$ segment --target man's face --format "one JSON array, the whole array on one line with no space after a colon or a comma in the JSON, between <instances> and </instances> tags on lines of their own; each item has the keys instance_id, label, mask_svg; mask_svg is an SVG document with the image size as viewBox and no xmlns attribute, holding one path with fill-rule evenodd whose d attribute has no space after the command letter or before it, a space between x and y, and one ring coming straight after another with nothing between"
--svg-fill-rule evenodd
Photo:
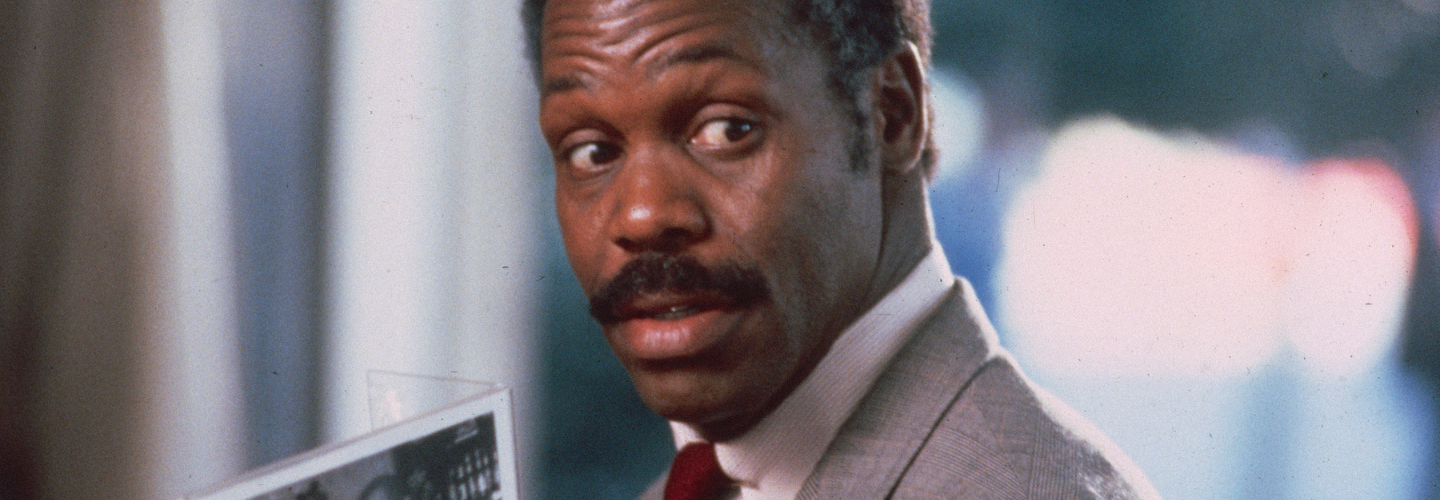
<instances>
[{"instance_id":1,"label":"man's face","mask_svg":"<svg viewBox=\"0 0 1440 500\"><path fill-rule=\"evenodd\" d=\"M850 165L850 116L828 88L826 59L803 38L787 32L780 1L686 0L550 0L543 23L541 127L555 158L557 211L569 259L612 348L628 370L645 402L664 417L695 424L712 439L734 438L770 411L812 368L841 330L856 318L867 303L881 246L881 168Z\"/></svg>"}]
</instances>

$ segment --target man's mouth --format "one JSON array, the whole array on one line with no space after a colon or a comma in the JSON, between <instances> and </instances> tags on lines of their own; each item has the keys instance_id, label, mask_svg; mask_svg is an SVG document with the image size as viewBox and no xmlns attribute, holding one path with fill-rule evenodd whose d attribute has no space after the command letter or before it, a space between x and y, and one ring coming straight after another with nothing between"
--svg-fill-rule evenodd
<instances>
[{"instance_id":1,"label":"man's mouth","mask_svg":"<svg viewBox=\"0 0 1440 500\"><path fill-rule=\"evenodd\" d=\"M706 302L685 302L665 305L647 306L625 311L620 322L607 325L606 329L617 351L636 359L648 361L678 360L702 355L716 346L724 343L744 315L744 311L730 309Z\"/></svg>"},{"instance_id":2,"label":"man's mouth","mask_svg":"<svg viewBox=\"0 0 1440 500\"><path fill-rule=\"evenodd\" d=\"M637 294L630 299L618 304L614 312L616 319L623 321L635 319L672 320L684 318L708 310L728 308L735 301L714 292L683 292L663 291L658 293Z\"/></svg>"},{"instance_id":3,"label":"man's mouth","mask_svg":"<svg viewBox=\"0 0 1440 500\"><path fill-rule=\"evenodd\" d=\"M672 320L687 317L703 310L692 306L672 306L661 312L648 313L644 317L651 319L662 320Z\"/></svg>"},{"instance_id":4,"label":"man's mouth","mask_svg":"<svg viewBox=\"0 0 1440 500\"><path fill-rule=\"evenodd\" d=\"M738 325L748 309L768 300L768 291L758 272L729 265L707 268L693 258L661 254L645 254L629 263L591 299L591 313L604 327L618 353L645 360L664 360L696 356L723 342Z\"/></svg>"},{"instance_id":5,"label":"man's mouth","mask_svg":"<svg viewBox=\"0 0 1440 500\"><path fill-rule=\"evenodd\" d=\"M653 253L641 254L625 266L613 278L591 297L590 311L593 317L603 325L639 318L654 319L679 319L712 309L748 307L770 299L768 289L758 271L729 264L707 267L692 257Z\"/></svg>"}]
</instances>

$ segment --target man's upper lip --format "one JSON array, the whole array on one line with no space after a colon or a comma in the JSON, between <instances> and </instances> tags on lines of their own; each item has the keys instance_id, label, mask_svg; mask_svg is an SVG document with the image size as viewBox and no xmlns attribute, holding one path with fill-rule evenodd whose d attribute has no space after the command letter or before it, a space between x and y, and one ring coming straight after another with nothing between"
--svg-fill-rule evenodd
<instances>
[{"instance_id":1,"label":"man's upper lip","mask_svg":"<svg viewBox=\"0 0 1440 500\"><path fill-rule=\"evenodd\" d=\"M688 310L692 312L724 308L733 304L734 300L720 293L712 291L690 291L686 292L660 291L661 292L639 294L617 305L615 315L620 321L656 316L676 310Z\"/></svg>"}]
</instances>

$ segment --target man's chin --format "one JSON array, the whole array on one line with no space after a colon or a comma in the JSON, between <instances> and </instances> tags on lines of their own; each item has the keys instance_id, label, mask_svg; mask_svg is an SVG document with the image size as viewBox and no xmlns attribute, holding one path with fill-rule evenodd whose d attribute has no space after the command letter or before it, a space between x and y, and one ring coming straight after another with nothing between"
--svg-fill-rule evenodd
<instances>
[{"instance_id":1,"label":"man's chin","mask_svg":"<svg viewBox=\"0 0 1440 500\"><path fill-rule=\"evenodd\" d=\"M692 373L678 373L671 370L664 373L632 373L636 388L644 402L654 411L667 420L688 424L699 429L711 440L725 440L733 437L735 427L749 427L745 423L754 424L745 416L748 412L743 398L734 398L734 391L713 380L703 380L705 376Z\"/></svg>"},{"instance_id":2,"label":"man's chin","mask_svg":"<svg viewBox=\"0 0 1440 500\"><path fill-rule=\"evenodd\" d=\"M644 368L630 371L637 391L645 403L654 411L667 419L687 422L702 420L707 415L723 406L715 388L711 385L695 379L703 378L693 373L679 373L680 369L668 369L658 373Z\"/></svg>"}]
</instances>

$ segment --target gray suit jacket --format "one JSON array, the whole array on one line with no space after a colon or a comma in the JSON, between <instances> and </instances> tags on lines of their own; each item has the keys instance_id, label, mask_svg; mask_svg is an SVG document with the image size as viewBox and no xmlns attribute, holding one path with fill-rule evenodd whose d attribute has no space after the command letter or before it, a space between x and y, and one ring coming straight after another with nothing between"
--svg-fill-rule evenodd
<instances>
[{"instance_id":1,"label":"gray suit jacket","mask_svg":"<svg viewBox=\"0 0 1440 500\"><path fill-rule=\"evenodd\" d=\"M861 499L1158 499L1158 494L1128 458L1078 414L1024 377L1009 354L999 347L994 332L969 285L962 278L941 307L927 319L886 368L831 443L796 498L804 500ZM645 500L661 500L666 473L640 497Z\"/></svg>"}]
</instances>

